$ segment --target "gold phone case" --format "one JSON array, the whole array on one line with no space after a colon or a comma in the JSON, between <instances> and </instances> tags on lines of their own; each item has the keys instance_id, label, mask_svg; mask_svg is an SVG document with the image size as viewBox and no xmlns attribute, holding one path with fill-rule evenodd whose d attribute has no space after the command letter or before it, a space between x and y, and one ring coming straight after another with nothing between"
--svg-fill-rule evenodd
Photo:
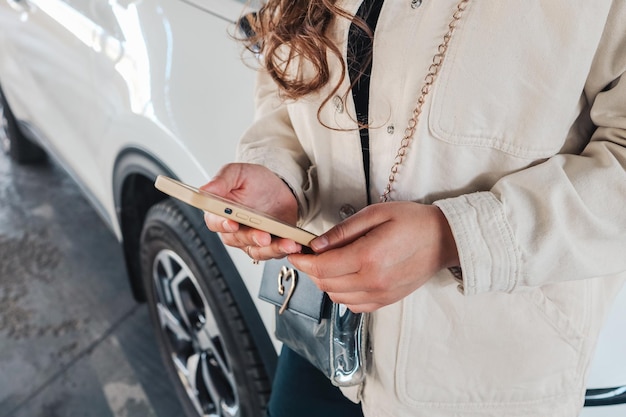
<instances>
[{"instance_id":1,"label":"gold phone case","mask_svg":"<svg viewBox=\"0 0 626 417\"><path fill-rule=\"evenodd\" d=\"M310 242L316 235L263 213L235 202L196 188L160 174L155 180L155 187L161 191L181 201L200 209L237 222L250 227L267 232L275 236L290 239L300 244L308 247Z\"/></svg>"}]
</instances>

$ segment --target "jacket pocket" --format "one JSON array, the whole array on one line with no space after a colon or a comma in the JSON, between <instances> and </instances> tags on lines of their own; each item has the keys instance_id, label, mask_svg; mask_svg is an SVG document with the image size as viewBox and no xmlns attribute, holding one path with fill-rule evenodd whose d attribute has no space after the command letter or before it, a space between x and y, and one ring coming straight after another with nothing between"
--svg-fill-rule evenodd
<instances>
[{"instance_id":1,"label":"jacket pocket","mask_svg":"<svg viewBox=\"0 0 626 417\"><path fill-rule=\"evenodd\" d=\"M531 290L520 293L541 315L546 324L550 325L561 338L575 349L579 349L581 343L585 337L589 325L591 302L591 289L588 281L573 281L542 286Z\"/></svg>"},{"instance_id":2,"label":"jacket pocket","mask_svg":"<svg viewBox=\"0 0 626 417\"><path fill-rule=\"evenodd\" d=\"M537 0L528 2L505 1L494 4L472 4L468 9L468 13L451 42L448 54L434 87L428 126L437 139L453 144L495 149L511 156L527 159L538 159L555 155L564 145L569 131L583 105L582 92L592 57L591 39L585 39L580 27L585 25L581 8L567 2L558 7ZM561 20L579 21L579 24L557 25L552 24ZM481 26L489 26L491 30L480 30ZM565 9L568 16L558 16ZM491 16L492 20L486 21L485 16ZM581 44L583 53L577 49Z\"/></svg>"},{"instance_id":3,"label":"jacket pocket","mask_svg":"<svg viewBox=\"0 0 626 417\"><path fill-rule=\"evenodd\" d=\"M404 318L396 368L398 395L403 403L413 406L431 406L470 409L474 407L505 407L517 404L536 404L574 393L581 382L580 351L587 314L583 313L570 317L540 289L534 289L527 293L513 294L485 294L462 298L452 286L437 289L427 297L420 297L419 301L406 299L404 305ZM563 298L568 304L582 310L588 310L589 306L582 291L575 290Z\"/></svg>"}]
</instances>

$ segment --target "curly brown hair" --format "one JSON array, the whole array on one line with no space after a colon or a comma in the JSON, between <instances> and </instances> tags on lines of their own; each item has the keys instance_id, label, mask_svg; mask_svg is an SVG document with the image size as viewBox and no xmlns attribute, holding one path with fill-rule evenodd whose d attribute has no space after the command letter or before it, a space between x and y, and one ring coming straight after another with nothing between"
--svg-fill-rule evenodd
<instances>
[{"instance_id":1,"label":"curly brown hair","mask_svg":"<svg viewBox=\"0 0 626 417\"><path fill-rule=\"evenodd\" d=\"M268 0L255 14L246 16L251 30L244 42L248 49L262 54L262 64L277 84L283 97L289 99L296 99L317 91L329 83L331 78L328 52L337 59L341 66L341 75L339 81L322 105L338 90L346 75L346 64L339 48L328 36L328 29L334 18L345 18L360 26L365 33L372 34L364 21L351 15L336 5L336 0ZM308 67L305 72L305 62Z\"/></svg>"}]
</instances>

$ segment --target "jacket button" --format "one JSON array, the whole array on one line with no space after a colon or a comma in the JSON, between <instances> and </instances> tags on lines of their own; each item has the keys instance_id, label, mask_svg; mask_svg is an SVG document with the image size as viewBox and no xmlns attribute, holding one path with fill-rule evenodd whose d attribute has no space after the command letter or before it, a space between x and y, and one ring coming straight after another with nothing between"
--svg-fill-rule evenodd
<instances>
[{"instance_id":1,"label":"jacket button","mask_svg":"<svg viewBox=\"0 0 626 417\"><path fill-rule=\"evenodd\" d=\"M348 204L345 204L340 208L339 213L340 217L344 220L353 215L356 211L354 207Z\"/></svg>"},{"instance_id":2,"label":"jacket button","mask_svg":"<svg viewBox=\"0 0 626 417\"><path fill-rule=\"evenodd\" d=\"M341 97L337 95L338 96L334 96L332 100L334 106L337 113L343 113L344 110L344 106L343 101Z\"/></svg>"},{"instance_id":3,"label":"jacket button","mask_svg":"<svg viewBox=\"0 0 626 417\"><path fill-rule=\"evenodd\" d=\"M395 132L395 126L392 124L391 124L387 126L387 133L391 135Z\"/></svg>"},{"instance_id":4,"label":"jacket button","mask_svg":"<svg viewBox=\"0 0 626 417\"><path fill-rule=\"evenodd\" d=\"M415 9L421 6L422 2L422 0L411 0L411 8Z\"/></svg>"}]
</instances>

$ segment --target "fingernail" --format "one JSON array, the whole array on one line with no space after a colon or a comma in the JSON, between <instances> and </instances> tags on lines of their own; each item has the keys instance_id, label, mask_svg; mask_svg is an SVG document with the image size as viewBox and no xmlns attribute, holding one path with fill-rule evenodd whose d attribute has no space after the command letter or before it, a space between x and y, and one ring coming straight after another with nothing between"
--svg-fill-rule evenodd
<instances>
[{"instance_id":1,"label":"fingernail","mask_svg":"<svg viewBox=\"0 0 626 417\"><path fill-rule=\"evenodd\" d=\"M311 241L311 246L315 251L319 251L325 249L329 244L328 238L325 236L320 236Z\"/></svg>"},{"instance_id":2,"label":"fingernail","mask_svg":"<svg viewBox=\"0 0 626 417\"><path fill-rule=\"evenodd\" d=\"M284 254L288 254L297 253L301 250L301 246L297 244L293 243L289 243L284 246L283 245L279 246L279 251Z\"/></svg>"},{"instance_id":3,"label":"fingernail","mask_svg":"<svg viewBox=\"0 0 626 417\"><path fill-rule=\"evenodd\" d=\"M230 223L226 220L224 221L223 221L222 225L226 232L234 232L233 228L232 228Z\"/></svg>"}]
</instances>

